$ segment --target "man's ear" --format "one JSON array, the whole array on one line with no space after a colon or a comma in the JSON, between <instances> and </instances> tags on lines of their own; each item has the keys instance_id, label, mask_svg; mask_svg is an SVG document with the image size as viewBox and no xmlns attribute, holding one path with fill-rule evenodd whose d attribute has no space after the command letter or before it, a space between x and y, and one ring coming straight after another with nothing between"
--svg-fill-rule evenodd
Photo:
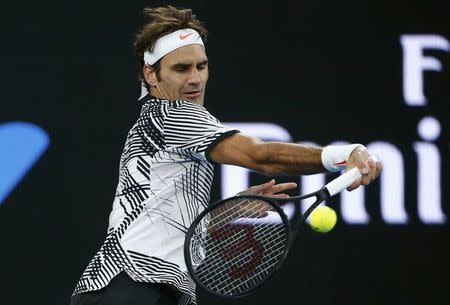
<instances>
[{"instance_id":1,"label":"man's ear","mask_svg":"<svg viewBox=\"0 0 450 305\"><path fill-rule=\"evenodd\" d=\"M143 75L145 80L150 87L155 87L157 82L156 71L150 66L146 64L146 65L143 66Z\"/></svg>"}]
</instances>

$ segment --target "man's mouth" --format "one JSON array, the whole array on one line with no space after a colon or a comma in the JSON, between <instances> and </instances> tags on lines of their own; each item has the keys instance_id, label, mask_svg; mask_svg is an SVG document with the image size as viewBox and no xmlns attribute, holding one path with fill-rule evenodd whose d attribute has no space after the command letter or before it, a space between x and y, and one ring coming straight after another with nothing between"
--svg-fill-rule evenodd
<instances>
[{"instance_id":1,"label":"man's mouth","mask_svg":"<svg viewBox=\"0 0 450 305\"><path fill-rule=\"evenodd\" d=\"M190 98L195 98L200 96L201 95L201 91L188 91L190 92L185 92L185 96L186 96Z\"/></svg>"}]
</instances>

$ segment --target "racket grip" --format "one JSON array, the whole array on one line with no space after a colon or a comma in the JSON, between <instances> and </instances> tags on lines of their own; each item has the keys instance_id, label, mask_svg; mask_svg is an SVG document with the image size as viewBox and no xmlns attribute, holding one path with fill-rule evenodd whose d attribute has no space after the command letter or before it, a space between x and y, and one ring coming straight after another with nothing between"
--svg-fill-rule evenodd
<instances>
[{"instance_id":1,"label":"racket grip","mask_svg":"<svg viewBox=\"0 0 450 305\"><path fill-rule=\"evenodd\" d=\"M348 187L355 181L362 176L362 175L357 167L355 167L350 170L336 178L327 184L326 183L325 187L328 191L330 195L330 196L334 196L335 194L339 193Z\"/></svg>"}]
</instances>

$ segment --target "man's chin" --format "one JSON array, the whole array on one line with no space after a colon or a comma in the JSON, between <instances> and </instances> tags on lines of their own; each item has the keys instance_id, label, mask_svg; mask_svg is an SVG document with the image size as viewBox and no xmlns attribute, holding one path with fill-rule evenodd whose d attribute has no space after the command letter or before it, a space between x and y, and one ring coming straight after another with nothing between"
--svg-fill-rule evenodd
<instances>
[{"instance_id":1,"label":"man's chin","mask_svg":"<svg viewBox=\"0 0 450 305\"><path fill-rule=\"evenodd\" d=\"M204 99L204 95L202 94L186 94L185 96L184 94L184 99L191 102L198 104L203 105Z\"/></svg>"}]
</instances>

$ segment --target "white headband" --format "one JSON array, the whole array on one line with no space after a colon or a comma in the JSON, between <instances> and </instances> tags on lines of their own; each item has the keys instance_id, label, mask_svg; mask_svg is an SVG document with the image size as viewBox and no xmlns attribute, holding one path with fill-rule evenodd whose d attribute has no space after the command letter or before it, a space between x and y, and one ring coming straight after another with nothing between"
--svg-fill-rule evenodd
<instances>
[{"instance_id":1,"label":"white headband","mask_svg":"<svg viewBox=\"0 0 450 305\"><path fill-rule=\"evenodd\" d=\"M204 46L204 44L198 32L193 29L187 28L185 29L181 29L161 37L156 41L153 50L153 52L145 51L144 56L144 62L147 64L152 65L160 59L166 55L174 50L184 46L194 44L198 44Z\"/></svg>"}]
</instances>

